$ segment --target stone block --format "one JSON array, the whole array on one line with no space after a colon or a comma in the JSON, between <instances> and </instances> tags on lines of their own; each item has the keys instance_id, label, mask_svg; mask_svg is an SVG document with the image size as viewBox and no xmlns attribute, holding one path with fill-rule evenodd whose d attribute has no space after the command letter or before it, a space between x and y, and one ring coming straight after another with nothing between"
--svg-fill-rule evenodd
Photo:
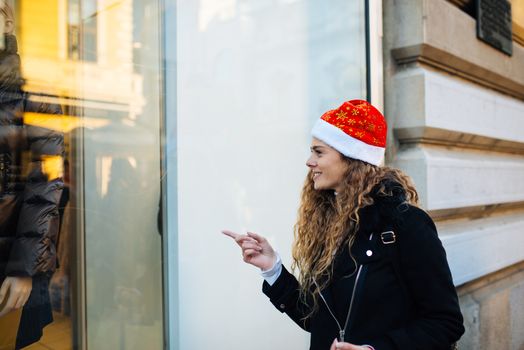
<instances>
[{"instance_id":1,"label":"stone block","mask_svg":"<svg viewBox=\"0 0 524 350\"><path fill-rule=\"evenodd\" d=\"M511 341L511 350L524 350L524 282L511 289L509 299L510 307L511 329L512 338Z\"/></svg>"},{"instance_id":2,"label":"stone block","mask_svg":"<svg viewBox=\"0 0 524 350\"><path fill-rule=\"evenodd\" d=\"M393 79L396 108L387 112L395 119L395 133L401 142L421 139L451 145L455 144L488 149L512 150L524 152L524 135L521 131L524 127L524 102L515 99L444 72L436 72L426 68L419 67L406 70L396 74Z\"/></svg>"},{"instance_id":3,"label":"stone block","mask_svg":"<svg viewBox=\"0 0 524 350\"><path fill-rule=\"evenodd\" d=\"M413 147L402 149L398 152L393 165L403 170L412 177L416 185L425 208L429 210L438 210L452 208L459 208L506 203L524 202L524 156L483 151L470 149L448 148L430 145L420 144Z\"/></svg>"},{"instance_id":4,"label":"stone block","mask_svg":"<svg viewBox=\"0 0 524 350\"><path fill-rule=\"evenodd\" d=\"M458 343L459 349L480 349L480 307L478 303L469 295L461 298L460 301L461 310L463 314L464 318L464 325L466 330L464 334Z\"/></svg>"},{"instance_id":5,"label":"stone block","mask_svg":"<svg viewBox=\"0 0 524 350\"><path fill-rule=\"evenodd\" d=\"M502 290L491 295L487 298L480 301L480 345L479 350L489 350L498 349L496 350L510 349L511 334L510 319L509 290Z\"/></svg>"},{"instance_id":6,"label":"stone block","mask_svg":"<svg viewBox=\"0 0 524 350\"><path fill-rule=\"evenodd\" d=\"M447 253L448 260L455 284L459 285L489 274L524 260L524 253L522 249L524 245L524 236L521 229L524 225L524 216L521 210L510 213L497 215L493 217L474 219L476 220L465 219L446 222L437 222L438 231ZM524 298L524 292L521 297Z\"/></svg>"}]
</instances>

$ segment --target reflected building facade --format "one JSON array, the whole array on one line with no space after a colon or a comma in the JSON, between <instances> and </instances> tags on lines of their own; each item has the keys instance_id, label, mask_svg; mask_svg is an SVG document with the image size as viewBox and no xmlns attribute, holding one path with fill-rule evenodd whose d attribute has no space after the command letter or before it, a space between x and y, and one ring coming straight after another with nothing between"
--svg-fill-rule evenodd
<instances>
[{"instance_id":1,"label":"reflected building facade","mask_svg":"<svg viewBox=\"0 0 524 350\"><path fill-rule=\"evenodd\" d=\"M23 127L52 130L62 136L65 171L59 177L64 180L64 191L60 201L60 232L55 239L58 268L50 280L49 291L55 321L48 326L38 344L58 349L85 348L101 349L161 347L163 342L161 237L157 223L160 195L160 73L158 17L158 3L154 1L113 1L49 0L39 1L6 1L14 11L23 84L22 88L31 103L41 106L59 106L60 113L50 113L44 108L25 110L23 114Z\"/></svg>"}]
</instances>

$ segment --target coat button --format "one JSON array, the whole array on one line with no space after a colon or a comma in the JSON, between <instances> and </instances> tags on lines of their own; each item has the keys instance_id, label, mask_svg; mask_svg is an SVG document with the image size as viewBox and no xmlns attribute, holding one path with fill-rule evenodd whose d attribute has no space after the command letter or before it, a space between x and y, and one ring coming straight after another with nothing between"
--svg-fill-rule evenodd
<instances>
[{"instance_id":1,"label":"coat button","mask_svg":"<svg viewBox=\"0 0 524 350\"><path fill-rule=\"evenodd\" d=\"M285 309L285 304L280 304L280 309Z\"/></svg>"},{"instance_id":2,"label":"coat button","mask_svg":"<svg viewBox=\"0 0 524 350\"><path fill-rule=\"evenodd\" d=\"M373 252L371 250L367 250L366 253L367 256L369 257L373 255Z\"/></svg>"}]
</instances>

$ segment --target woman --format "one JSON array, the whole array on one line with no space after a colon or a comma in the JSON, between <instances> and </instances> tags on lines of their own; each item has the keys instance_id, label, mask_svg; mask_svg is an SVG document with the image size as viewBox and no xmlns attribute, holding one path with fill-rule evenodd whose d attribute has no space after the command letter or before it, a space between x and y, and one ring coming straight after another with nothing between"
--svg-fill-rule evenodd
<instances>
[{"instance_id":1,"label":"woman","mask_svg":"<svg viewBox=\"0 0 524 350\"><path fill-rule=\"evenodd\" d=\"M432 220L425 212L417 207L418 195L409 178L399 170L380 166L385 152L387 126L381 113L364 100L351 100L324 114L313 128L312 153L306 164L310 169L303 188L293 247L293 269L299 269L298 281L282 264L278 255L264 238L254 233L240 235L227 230L223 233L235 239L242 249L244 261L260 268L264 278L263 291L280 311L285 313L302 328L311 333L310 350L343 349L351 350L364 349L388 350L393 349L449 349L464 332L463 321L445 253Z\"/></svg>"}]
</instances>

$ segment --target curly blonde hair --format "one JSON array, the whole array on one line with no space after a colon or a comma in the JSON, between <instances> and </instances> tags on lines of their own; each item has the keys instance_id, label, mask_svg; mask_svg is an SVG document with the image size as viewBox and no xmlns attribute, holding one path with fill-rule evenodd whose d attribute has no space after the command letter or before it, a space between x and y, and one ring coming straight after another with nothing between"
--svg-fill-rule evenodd
<instances>
[{"instance_id":1,"label":"curly blonde hair","mask_svg":"<svg viewBox=\"0 0 524 350\"><path fill-rule=\"evenodd\" d=\"M340 155L347 166L344 178L343 190L335 196L334 191L330 190L315 190L311 171L307 176L303 187L297 221L294 227L294 241L292 251L293 263L292 267L293 271L299 270L300 293L301 299L311 306L311 311L305 318L309 317L317 310L319 293L323 289L330 283L333 273L333 263L337 250L345 243L351 248L358 230L360 220L358 212L361 208L368 206L374 203L371 191L378 185L377 192L373 191L380 196L393 196L391 189L386 188L384 180L394 181L401 185L405 192L407 202L414 205L418 205L418 195L410 178L399 169L375 166L362 161L349 158Z\"/></svg>"}]
</instances>

